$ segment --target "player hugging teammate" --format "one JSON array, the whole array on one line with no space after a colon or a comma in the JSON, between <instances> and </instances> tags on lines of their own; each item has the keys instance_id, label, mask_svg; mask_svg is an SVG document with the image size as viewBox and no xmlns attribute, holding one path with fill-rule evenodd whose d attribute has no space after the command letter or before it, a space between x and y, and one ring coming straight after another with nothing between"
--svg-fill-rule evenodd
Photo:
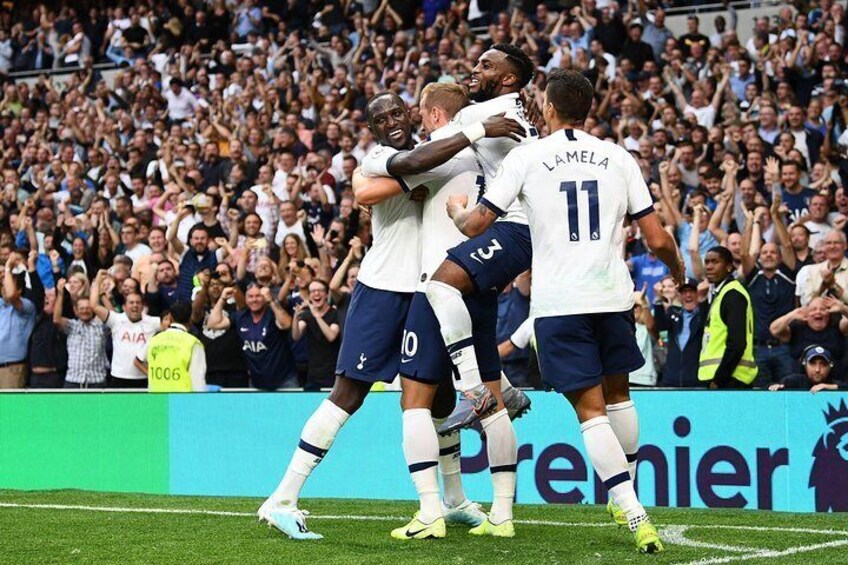
<instances>
[{"instance_id":1,"label":"player hugging teammate","mask_svg":"<svg viewBox=\"0 0 848 565\"><path fill-rule=\"evenodd\" d=\"M595 94L590 83L580 73L554 71L548 80L543 111L549 135L541 141L525 118L518 92L532 79L533 62L516 46L499 44L482 54L472 73L468 99L462 86L430 84L421 95L423 127L432 140L413 148L409 115L403 101L393 94L376 95L367 105L368 124L380 144L363 160L362 171L354 177L354 191L359 202L373 207L374 245L364 260L349 311L334 389L306 424L284 479L259 510L259 517L294 539L320 538L308 529L296 502L306 478L326 454L340 428L361 405L372 383L402 375L403 451L420 500L420 509L408 524L392 531L394 539L444 538L446 519L473 526L471 534L512 537L517 444L511 420L526 412L530 401L501 375L495 336L498 292L521 273L533 267L531 306L543 379L552 389L565 395L577 411L590 461L610 492L609 510L617 522L628 525L641 552L661 552L662 545L633 489L639 433L635 407L629 397L628 373L644 364L633 334L632 282L621 254L621 228L626 215L638 223L650 248L667 264L678 283L684 275L675 245L654 214L651 198L636 162L624 149L580 131ZM459 468L459 429L474 424L484 430L493 485L493 504L488 516L464 496ZM475 208L467 209L468 200L480 195L479 168L486 188ZM452 413L454 394L449 379L465 397ZM571 158L576 146L591 159ZM443 477L444 495L439 495L438 466ZM387 311L407 313L397 318L381 315Z\"/></svg>"}]
</instances>

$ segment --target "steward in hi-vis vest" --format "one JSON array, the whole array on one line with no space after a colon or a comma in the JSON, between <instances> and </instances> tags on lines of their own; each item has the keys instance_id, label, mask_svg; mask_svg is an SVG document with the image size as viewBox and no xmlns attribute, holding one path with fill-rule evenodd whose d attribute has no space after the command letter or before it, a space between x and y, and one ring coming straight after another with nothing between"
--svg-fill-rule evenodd
<instances>
[{"instance_id":1,"label":"steward in hi-vis vest","mask_svg":"<svg viewBox=\"0 0 848 565\"><path fill-rule=\"evenodd\" d=\"M726 247L716 246L709 250L704 261L707 279L714 287L701 350L698 377L700 381L708 383L709 388L744 388L750 386L757 376L757 366L753 355L754 317L749 294L743 285L732 277L733 261L731 252Z\"/></svg>"},{"instance_id":2,"label":"steward in hi-vis vest","mask_svg":"<svg viewBox=\"0 0 848 565\"><path fill-rule=\"evenodd\" d=\"M153 337L149 342L147 348L135 361L135 365L147 373L150 392L181 392L206 391L205 377L206 371L205 353L202 343L187 331L191 310L187 302L175 302L170 308L169 313L173 319L169 328Z\"/></svg>"}]
</instances>

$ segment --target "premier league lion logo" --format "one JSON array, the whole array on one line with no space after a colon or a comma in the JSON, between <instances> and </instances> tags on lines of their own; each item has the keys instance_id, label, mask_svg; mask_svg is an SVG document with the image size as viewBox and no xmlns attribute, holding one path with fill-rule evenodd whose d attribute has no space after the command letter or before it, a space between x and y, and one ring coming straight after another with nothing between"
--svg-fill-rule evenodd
<instances>
[{"instance_id":1,"label":"premier league lion logo","mask_svg":"<svg viewBox=\"0 0 848 565\"><path fill-rule=\"evenodd\" d=\"M809 487L815 488L815 508L818 512L841 511L848 511L848 407L843 399L838 406L828 406L828 410L824 412L827 429L816 445L813 451L814 462L810 473Z\"/></svg>"}]
</instances>

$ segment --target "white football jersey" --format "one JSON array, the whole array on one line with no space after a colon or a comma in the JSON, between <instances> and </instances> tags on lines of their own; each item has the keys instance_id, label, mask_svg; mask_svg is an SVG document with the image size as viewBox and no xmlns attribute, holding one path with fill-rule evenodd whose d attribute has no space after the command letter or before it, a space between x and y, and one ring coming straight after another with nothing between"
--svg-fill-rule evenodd
<instances>
[{"instance_id":1,"label":"white football jersey","mask_svg":"<svg viewBox=\"0 0 848 565\"><path fill-rule=\"evenodd\" d=\"M483 202L501 215L517 199L527 214L533 245L533 274L530 318L623 311L633 308L633 284L623 256L623 222L626 215L638 218L653 211L652 199L636 160L623 148L577 130L560 130L545 138L518 148L508 155L493 181L489 184Z\"/></svg>"},{"instance_id":2,"label":"white football jersey","mask_svg":"<svg viewBox=\"0 0 848 565\"><path fill-rule=\"evenodd\" d=\"M474 151L483 173L487 187L506 156L514 148L538 140L538 133L535 127L526 120L522 103L517 92L500 96L484 102L474 103L461 109L447 125L437 130L431 135L431 139L443 139L459 132L465 127L502 113L507 117L517 121L524 127L526 135L520 144L508 137L480 139L471 146ZM501 220L527 224L527 219L519 204L515 203Z\"/></svg>"},{"instance_id":3,"label":"white football jersey","mask_svg":"<svg viewBox=\"0 0 848 565\"><path fill-rule=\"evenodd\" d=\"M416 289L420 268L421 242L421 205L410 200L408 194L400 194L372 206L372 246L363 259L357 279L370 288L396 292L413 293ZM365 176L393 176L386 171L387 160L399 151L389 146L377 145L363 158L362 171Z\"/></svg>"},{"instance_id":4,"label":"white football jersey","mask_svg":"<svg viewBox=\"0 0 848 565\"><path fill-rule=\"evenodd\" d=\"M476 201L482 188L483 178L474 153L469 149L465 149L444 164L423 175L416 175L410 178L404 177L410 188L422 184L430 190L423 208L421 272L417 291L426 291L426 283L445 258L447 250L468 239L457 228L446 212L446 204L451 195L466 194L471 203Z\"/></svg>"}]
</instances>

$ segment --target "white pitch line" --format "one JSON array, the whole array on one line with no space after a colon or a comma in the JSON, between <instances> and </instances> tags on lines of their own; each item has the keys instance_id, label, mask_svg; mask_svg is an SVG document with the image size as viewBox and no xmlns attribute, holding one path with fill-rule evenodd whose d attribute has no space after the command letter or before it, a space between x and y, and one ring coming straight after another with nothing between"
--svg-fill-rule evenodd
<instances>
[{"instance_id":1,"label":"white pitch line","mask_svg":"<svg viewBox=\"0 0 848 565\"><path fill-rule=\"evenodd\" d=\"M93 511L121 513L171 514L184 515L201 515L231 517L256 517L256 512L242 512L177 508L114 507L53 504L33 504L0 502L0 508L67 510ZM683 528L687 529L705 527L713 529L721 529L751 531L818 534L848 536L848 530L819 529L805 528L702 524L700 525L663 525L662 528ZM561 527L611 527L616 525L610 522L568 522L541 520L515 520L516 524ZM397 516L351 515L310 515L310 519L368 521L394 521L405 520L409 517ZM838 545L848 545L848 539L838 541Z\"/></svg>"},{"instance_id":2,"label":"white pitch line","mask_svg":"<svg viewBox=\"0 0 848 565\"><path fill-rule=\"evenodd\" d=\"M845 539L805 546L798 546L779 551L775 550L760 550L749 554L732 556L717 558L707 558L690 562L685 565L718 565L726 563L756 559L774 558L793 555L848 545L848 539Z\"/></svg>"},{"instance_id":3,"label":"white pitch line","mask_svg":"<svg viewBox=\"0 0 848 565\"><path fill-rule=\"evenodd\" d=\"M660 531L662 535L663 542L669 544L700 548L720 550L732 553L748 553L761 551L761 548L720 544L715 543L703 542L687 538L684 534L691 527L678 525L669 525L661 528Z\"/></svg>"}]
</instances>

